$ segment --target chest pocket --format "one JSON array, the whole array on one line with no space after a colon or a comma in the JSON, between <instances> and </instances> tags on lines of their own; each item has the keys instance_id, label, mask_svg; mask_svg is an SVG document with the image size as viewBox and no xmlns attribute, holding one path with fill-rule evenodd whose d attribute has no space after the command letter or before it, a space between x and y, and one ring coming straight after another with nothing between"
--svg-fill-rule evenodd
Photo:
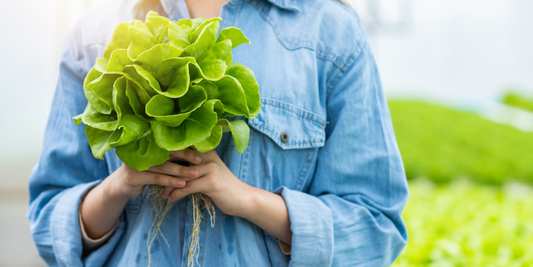
<instances>
[{"instance_id":1,"label":"chest pocket","mask_svg":"<svg viewBox=\"0 0 533 267\"><path fill-rule=\"evenodd\" d=\"M256 118L248 120L251 131L249 147L245 160L248 164L241 174L241 179L253 185L270 191L282 186L295 190L301 190L310 172L314 172L317 150L325 144L325 121L315 114L285 102L271 99L261 98L262 105L261 111Z\"/></svg>"}]
</instances>

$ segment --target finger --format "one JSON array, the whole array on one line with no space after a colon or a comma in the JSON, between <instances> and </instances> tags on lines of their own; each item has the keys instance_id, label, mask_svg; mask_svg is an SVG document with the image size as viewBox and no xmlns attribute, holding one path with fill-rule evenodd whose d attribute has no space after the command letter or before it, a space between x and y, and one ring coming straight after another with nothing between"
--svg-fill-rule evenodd
<instances>
[{"instance_id":1,"label":"finger","mask_svg":"<svg viewBox=\"0 0 533 267\"><path fill-rule=\"evenodd\" d=\"M166 187L164 187L163 192L162 190L161 196L165 199L169 198L168 197L175 188L176 187L172 187L168 186Z\"/></svg>"},{"instance_id":2,"label":"finger","mask_svg":"<svg viewBox=\"0 0 533 267\"><path fill-rule=\"evenodd\" d=\"M185 150L173 151L170 154L170 159L173 160L181 160L189 162L193 164L197 164L201 163L202 160L201 153L195 150L189 149L183 149Z\"/></svg>"},{"instance_id":3,"label":"finger","mask_svg":"<svg viewBox=\"0 0 533 267\"><path fill-rule=\"evenodd\" d=\"M188 182L187 183L185 187L181 188L174 188L172 192L168 195L168 200L171 201L176 201L181 199L190 194L199 192L201 193L205 193L208 191L209 187L209 182L205 179L201 178L203 179L198 179Z\"/></svg>"},{"instance_id":4,"label":"finger","mask_svg":"<svg viewBox=\"0 0 533 267\"><path fill-rule=\"evenodd\" d=\"M215 150L211 150L203 153L200 153L203 164L204 163L208 161L222 161Z\"/></svg>"},{"instance_id":5,"label":"finger","mask_svg":"<svg viewBox=\"0 0 533 267\"><path fill-rule=\"evenodd\" d=\"M149 172L156 173L164 174L168 175L177 176L184 178L193 178L197 177L198 173L197 169L192 167L185 166L170 162L171 161L167 161L162 164L150 167L148 170Z\"/></svg>"},{"instance_id":6,"label":"finger","mask_svg":"<svg viewBox=\"0 0 533 267\"><path fill-rule=\"evenodd\" d=\"M172 176L159 173L149 172L144 171L146 172L141 172L139 176L142 181L142 184L151 184L158 185L166 187L171 187L180 188L185 186L186 184L184 180L180 178Z\"/></svg>"},{"instance_id":7,"label":"finger","mask_svg":"<svg viewBox=\"0 0 533 267\"><path fill-rule=\"evenodd\" d=\"M204 163L197 165L194 167L197 171L197 178L199 178L213 172L215 172L218 167L216 162L212 161L204 161Z\"/></svg>"}]
</instances>

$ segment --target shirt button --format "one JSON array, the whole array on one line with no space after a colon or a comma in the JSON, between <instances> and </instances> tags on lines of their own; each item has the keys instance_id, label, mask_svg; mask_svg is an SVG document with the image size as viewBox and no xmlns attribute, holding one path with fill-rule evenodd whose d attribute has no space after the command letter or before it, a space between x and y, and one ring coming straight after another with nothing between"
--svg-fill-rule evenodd
<instances>
[{"instance_id":1,"label":"shirt button","mask_svg":"<svg viewBox=\"0 0 533 267\"><path fill-rule=\"evenodd\" d=\"M281 135L281 140L283 143L287 143L289 139L289 137L287 133L285 132L284 131Z\"/></svg>"}]
</instances>

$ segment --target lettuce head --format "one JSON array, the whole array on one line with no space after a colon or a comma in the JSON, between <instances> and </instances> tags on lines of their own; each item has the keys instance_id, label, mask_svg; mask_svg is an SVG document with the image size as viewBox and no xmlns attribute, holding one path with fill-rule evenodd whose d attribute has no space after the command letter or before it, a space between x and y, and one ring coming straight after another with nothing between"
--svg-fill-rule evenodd
<instances>
[{"instance_id":1,"label":"lettuce head","mask_svg":"<svg viewBox=\"0 0 533 267\"><path fill-rule=\"evenodd\" d=\"M236 150L241 154L246 149L249 138L249 126L242 120L226 120L235 116L250 118L257 116L260 106L259 86L251 70L241 64L232 62L232 49L239 45L250 42L237 27L229 27L221 30L217 37L220 18L206 19L202 18L174 21L150 11L144 23L138 20L120 23L115 29L112 38L106 46L102 58L97 58L96 62L85 78L83 87L88 103L83 113L73 118L78 126L82 121L94 157L101 159L106 151L115 148L117 156L126 164L138 170L145 170L168 160L170 151L181 150L191 146L202 152L214 149L220 142L224 131L232 133Z\"/></svg>"}]
</instances>

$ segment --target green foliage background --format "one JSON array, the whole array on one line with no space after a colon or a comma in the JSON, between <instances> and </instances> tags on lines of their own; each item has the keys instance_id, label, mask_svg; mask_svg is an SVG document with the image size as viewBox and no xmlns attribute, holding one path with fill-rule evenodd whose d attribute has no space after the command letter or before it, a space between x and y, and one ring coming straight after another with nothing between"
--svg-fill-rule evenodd
<instances>
[{"instance_id":1,"label":"green foliage background","mask_svg":"<svg viewBox=\"0 0 533 267\"><path fill-rule=\"evenodd\" d=\"M528 99L519 95L515 93L509 93L504 96L503 101L505 104L519 108L530 111L533 111L533 99Z\"/></svg>"},{"instance_id":2,"label":"green foliage background","mask_svg":"<svg viewBox=\"0 0 533 267\"><path fill-rule=\"evenodd\" d=\"M392 100L389 105L397 139L409 181L410 197L403 215L409 234L409 240L405 249L393 266L533 266L533 208L533 189L530 185L533 181L533 133L524 132L509 126L488 121L473 113L456 111L442 106L416 101L406 101ZM522 104L513 106L525 109L524 99L520 98ZM511 104L507 97L504 103Z\"/></svg>"},{"instance_id":3,"label":"green foliage background","mask_svg":"<svg viewBox=\"0 0 533 267\"><path fill-rule=\"evenodd\" d=\"M448 266L453 267L494 266L533 266L533 224L531 220L533 216L533 200L531 196L533 192L530 188L515 185L502 188L486 185L474 184L464 180L459 180L437 186L426 180L419 179L410 182L410 198L403 215L406 222L409 234L408 244L398 260L393 266L397 267L410 266Z\"/></svg>"},{"instance_id":4,"label":"green foliage background","mask_svg":"<svg viewBox=\"0 0 533 267\"><path fill-rule=\"evenodd\" d=\"M500 124L484 119L473 113L457 111L438 105L414 101L389 101L389 106L398 143L404 163L408 179L424 177L435 182L447 182L458 177L471 179L483 183L502 184L510 180L533 182L533 133L524 132L510 126Z\"/></svg>"}]
</instances>

